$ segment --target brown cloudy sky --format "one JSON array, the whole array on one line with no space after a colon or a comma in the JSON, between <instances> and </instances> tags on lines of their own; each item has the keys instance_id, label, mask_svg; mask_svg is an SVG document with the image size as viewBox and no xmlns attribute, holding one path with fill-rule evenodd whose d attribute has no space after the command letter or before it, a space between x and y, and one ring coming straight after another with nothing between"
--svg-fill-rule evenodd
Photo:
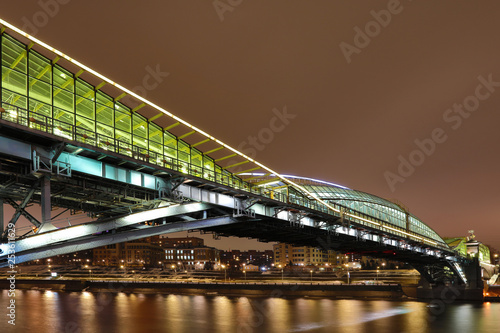
<instances>
[{"instance_id":1,"label":"brown cloudy sky","mask_svg":"<svg viewBox=\"0 0 500 333\"><path fill-rule=\"evenodd\" d=\"M404 203L411 211L443 236L461 236L474 229L479 240L500 249L499 204L500 80L499 1L441 1L297 1L292 0L252 1L223 0L216 2L208 1L105 1L45 0L52 5L44 9L38 1L4 1L0 9L0 17L18 26L127 87L141 86L148 67L170 73L157 88L147 93L148 98L233 146L237 146L270 125L274 108L296 116L258 152L256 159L280 172L323 179ZM396 179L391 190L386 178L387 172L398 174L399 156L420 165ZM437 128L441 139L427 156L418 152L415 140L426 141ZM221 247L263 247L239 241L226 241ZM447 110L463 103L467 104L461 112ZM495 82L485 86L478 77ZM384 21L383 26L375 21L375 16Z\"/></svg>"}]
</instances>

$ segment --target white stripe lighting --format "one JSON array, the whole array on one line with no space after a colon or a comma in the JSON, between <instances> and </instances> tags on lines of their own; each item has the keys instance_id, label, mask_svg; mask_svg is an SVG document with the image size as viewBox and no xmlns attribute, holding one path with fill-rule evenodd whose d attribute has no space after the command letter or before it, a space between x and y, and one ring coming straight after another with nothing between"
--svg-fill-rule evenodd
<instances>
[{"instance_id":1,"label":"white stripe lighting","mask_svg":"<svg viewBox=\"0 0 500 333\"><path fill-rule=\"evenodd\" d=\"M265 170L275 175L285 182L305 193L328 208L335 212L340 213L340 210L334 207L318 197L317 195L311 192L282 175L237 150L212 136L197 127L182 119L154 103L144 98L96 71L49 45L42 41L0 18L0 24L8 28L25 37L33 42L54 53L95 76L142 102L167 115L177 121L181 123L238 155L254 163ZM418 239L424 240L424 238L419 237L384 225L383 227L399 232ZM381 224L360 217L349 214L345 214L360 220L377 225ZM438 243L425 239L426 242L436 244ZM343 186L335 185L341 187Z\"/></svg>"},{"instance_id":2,"label":"white stripe lighting","mask_svg":"<svg viewBox=\"0 0 500 333\"><path fill-rule=\"evenodd\" d=\"M313 198L328 208L336 212L340 212L340 211L319 198L314 194L310 192L303 187L290 180L273 170L258 162L228 145L205 132L154 103L142 97L87 66L72 58L60 51L29 34L0 18L0 24L1 24L10 29L27 38L33 42L54 53L95 76L108 83L148 105L190 128L204 136L214 141L220 145L242 157L254 163L269 172L274 174L285 182L295 187Z\"/></svg>"}]
</instances>

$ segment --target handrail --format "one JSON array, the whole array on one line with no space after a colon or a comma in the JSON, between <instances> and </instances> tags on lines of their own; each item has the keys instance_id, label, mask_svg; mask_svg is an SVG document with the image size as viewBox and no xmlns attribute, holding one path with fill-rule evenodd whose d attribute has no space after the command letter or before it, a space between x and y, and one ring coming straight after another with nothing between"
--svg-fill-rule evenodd
<instances>
[{"instance_id":1,"label":"handrail","mask_svg":"<svg viewBox=\"0 0 500 333\"><path fill-rule=\"evenodd\" d=\"M57 136L79 143L87 144L111 152L130 157L134 159L203 179L225 186L244 191L289 205L292 204L337 217L341 217L342 212L348 213L342 216L355 224L372 227L377 226L385 229L396 235L412 237L418 241L446 250L451 250L446 246L417 233L410 232L395 225L347 207L333 203L329 203L338 210L341 214L335 212L320 204L316 200L292 194L288 191L282 192L276 191L251 184L230 173L218 172L179 159L164 155L152 150L76 126L2 101L2 105L6 107L0 109L0 119ZM177 148L177 153L181 152Z\"/></svg>"}]
</instances>

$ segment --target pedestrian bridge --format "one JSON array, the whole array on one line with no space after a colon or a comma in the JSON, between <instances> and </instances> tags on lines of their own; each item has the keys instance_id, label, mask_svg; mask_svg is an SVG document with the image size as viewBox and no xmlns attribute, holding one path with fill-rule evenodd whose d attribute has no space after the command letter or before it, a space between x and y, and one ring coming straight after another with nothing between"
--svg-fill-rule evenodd
<instances>
[{"instance_id":1,"label":"pedestrian bridge","mask_svg":"<svg viewBox=\"0 0 500 333\"><path fill-rule=\"evenodd\" d=\"M0 248L0 266L9 266L9 252L15 253L17 263L170 232L195 230L212 233L216 236L232 236L256 238L262 241L279 241L341 251L357 252L411 263L430 281L453 279L461 283L468 283L463 268L469 261L452 250L434 230L408 211L403 205L369 194L320 180L280 174L168 111L4 21L0 19L2 68L0 122L0 201L14 207L15 213L9 221L0 221L3 232ZM73 214L85 213L89 219L77 225L70 219L58 224L55 209ZM34 203L41 205L41 220L27 212L26 207ZM15 227L20 216L24 216L31 224L30 228Z\"/></svg>"}]
</instances>

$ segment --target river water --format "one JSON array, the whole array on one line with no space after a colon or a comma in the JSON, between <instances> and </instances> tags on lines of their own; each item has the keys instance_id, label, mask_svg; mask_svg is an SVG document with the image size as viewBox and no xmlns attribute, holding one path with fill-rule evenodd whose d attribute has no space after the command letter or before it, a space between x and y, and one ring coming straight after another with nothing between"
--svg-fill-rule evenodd
<instances>
[{"instance_id":1,"label":"river water","mask_svg":"<svg viewBox=\"0 0 500 333\"><path fill-rule=\"evenodd\" d=\"M121 293L64 292L27 290L17 290L15 300L15 327L8 323L7 309L10 299L6 290L0 290L0 332L73 332L77 333L118 332L122 333L171 332L179 333L184 332L271 332L275 333L294 332L364 332L368 333L391 332L421 333L428 332L474 332L485 333L500 332L500 303L482 303L436 302L432 308L426 302L405 301L337 299L232 297L212 295L188 295Z\"/></svg>"}]
</instances>

